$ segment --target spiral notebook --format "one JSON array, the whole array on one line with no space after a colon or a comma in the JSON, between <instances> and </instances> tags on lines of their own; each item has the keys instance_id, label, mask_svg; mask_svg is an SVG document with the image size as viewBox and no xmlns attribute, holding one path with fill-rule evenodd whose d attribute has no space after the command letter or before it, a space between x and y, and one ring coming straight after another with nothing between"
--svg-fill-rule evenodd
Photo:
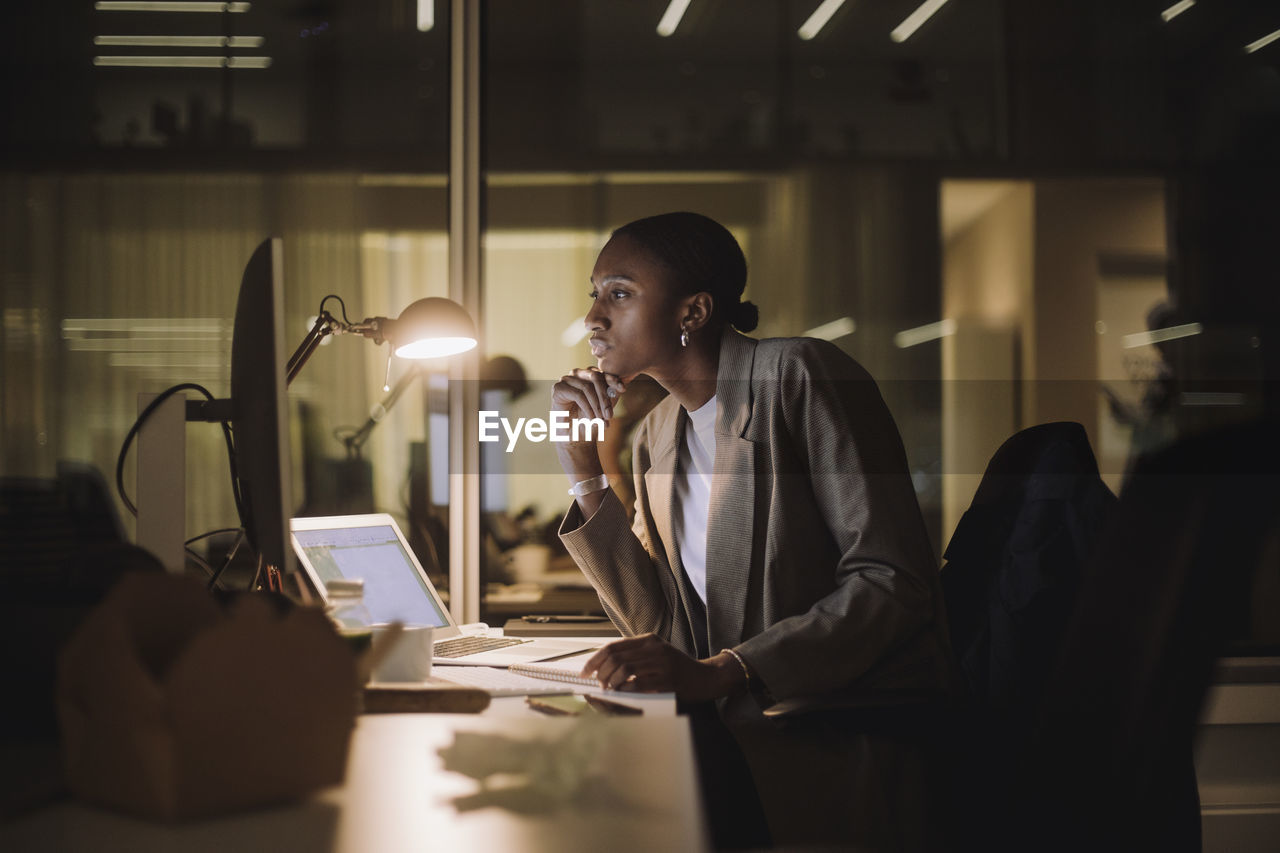
<instances>
[{"instance_id":1,"label":"spiral notebook","mask_svg":"<svg viewBox=\"0 0 1280 853\"><path fill-rule=\"evenodd\" d=\"M572 692L604 695L615 701L625 700L625 704L643 709L646 716L674 716L677 712L674 693L646 693L605 689L594 678L582 678L579 674L586 661L593 653L589 652L551 661L510 665L505 671L497 671L514 678L531 681L538 679L549 685L561 684L574 685ZM551 692L568 692L569 688L560 688Z\"/></svg>"},{"instance_id":2,"label":"spiral notebook","mask_svg":"<svg viewBox=\"0 0 1280 853\"><path fill-rule=\"evenodd\" d=\"M582 667L595 651L591 651L551 661L533 663L519 663L508 666L507 671L521 675L590 687L600 687L599 682L594 678L581 676Z\"/></svg>"}]
</instances>

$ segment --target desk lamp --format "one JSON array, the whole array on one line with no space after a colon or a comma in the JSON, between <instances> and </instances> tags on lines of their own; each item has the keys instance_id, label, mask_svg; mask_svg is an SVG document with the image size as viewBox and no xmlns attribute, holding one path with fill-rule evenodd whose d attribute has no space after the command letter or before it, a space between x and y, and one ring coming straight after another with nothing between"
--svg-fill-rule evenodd
<instances>
[{"instance_id":1,"label":"desk lamp","mask_svg":"<svg viewBox=\"0 0 1280 853\"><path fill-rule=\"evenodd\" d=\"M184 560L185 493L183 420L222 422L231 448L233 492L248 542L258 554L260 570L266 567L270 586L277 587L281 572L288 573L293 563L289 538L289 520L293 507L289 492L288 410L285 391L322 340L330 334L359 334L380 343L390 342L393 354L415 359L439 357L465 352L477 346L475 327L464 308L444 298L424 298L413 303L395 320L378 316L356 323L336 319L323 309L329 295L321 303L320 315L297 351L285 363L283 343L283 281L280 239L271 237L258 246L245 269L237 302L232 345L230 399L216 399L202 388L206 400L186 402L185 411L178 400L176 411L148 427L153 438L139 443L138 504L149 509L138 512L138 543L158 554L171 571L182 571ZM167 389L145 406L123 446L117 463L117 485L127 506L133 507L123 492L123 466L129 443L149 416L172 395L192 385L186 384ZM156 452L143 453L146 445Z\"/></svg>"},{"instance_id":2,"label":"desk lamp","mask_svg":"<svg viewBox=\"0 0 1280 853\"><path fill-rule=\"evenodd\" d=\"M459 304L444 298L430 297L417 300L404 309L398 318L372 317L353 323L346 316L345 304L337 295L329 295L322 299L316 320L308 333L289 359L285 369L285 385L291 384L325 338L331 335L358 334L380 345L385 342L390 344L383 390L388 392L392 354L413 361L447 357L469 351L478 345L475 326L467 312ZM335 317L323 307L329 299L336 299L341 306L342 320ZM400 392L419 371L414 369L399 382L396 390ZM347 452L353 453L350 443ZM394 393L388 405L394 402ZM360 441L368 435L367 429Z\"/></svg>"},{"instance_id":3,"label":"desk lamp","mask_svg":"<svg viewBox=\"0 0 1280 853\"><path fill-rule=\"evenodd\" d=\"M391 392L374 409L365 425L344 439L349 461L359 459L360 449L372 430L411 383L423 371L416 366L401 377L393 390L389 384L392 354L408 359L425 360L461 354L477 347L475 326L464 308L451 300L435 297L422 298L408 305L395 320L384 317L373 317L354 324L346 318L345 304L340 297L330 295L323 298L315 323L288 361L286 369L286 384L291 383L324 339L330 335L358 334L380 345L385 341L390 344L383 392ZM339 320L326 310L324 305L332 297L342 306L343 319Z\"/></svg>"},{"instance_id":4,"label":"desk lamp","mask_svg":"<svg viewBox=\"0 0 1280 853\"><path fill-rule=\"evenodd\" d=\"M290 358L287 367L287 382L291 383L326 336L357 333L379 344L390 342L392 354L408 359L431 359L459 354L473 349L477 344L475 327L467 312L455 302L444 298L428 297L413 302L394 320L384 317L371 317L357 323L347 322L343 306L344 320L338 320L323 307L327 299L339 297L329 295L322 300L318 316L311 330ZM390 353L383 390L389 392Z\"/></svg>"}]
</instances>

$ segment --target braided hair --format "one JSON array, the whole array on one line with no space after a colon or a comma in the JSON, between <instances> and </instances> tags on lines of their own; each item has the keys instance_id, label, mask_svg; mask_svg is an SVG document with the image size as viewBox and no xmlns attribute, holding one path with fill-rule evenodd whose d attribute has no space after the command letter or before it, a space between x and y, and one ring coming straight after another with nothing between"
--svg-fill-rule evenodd
<instances>
[{"instance_id":1,"label":"braided hair","mask_svg":"<svg viewBox=\"0 0 1280 853\"><path fill-rule=\"evenodd\" d=\"M622 226L613 232L612 237L626 237L645 249L669 271L678 290L686 294L709 292L713 301L711 323L728 323L744 333L754 330L758 324L759 310L754 303L740 299L746 287L747 264L739 244L725 227L711 218L692 212L672 212L639 219Z\"/></svg>"}]
</instances>

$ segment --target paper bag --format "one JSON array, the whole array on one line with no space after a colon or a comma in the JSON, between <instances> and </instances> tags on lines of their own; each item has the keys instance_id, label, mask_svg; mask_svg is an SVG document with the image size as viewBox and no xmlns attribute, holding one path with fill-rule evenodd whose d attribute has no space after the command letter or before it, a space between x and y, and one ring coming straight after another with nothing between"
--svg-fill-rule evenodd
<instances>
[{"instance_id":1,"label":"paper bag","mask_svg":"<svg viewBox=\"0 0 1280 853\"><path fill-rule=\"evenodd\" d=\"M291 800L342 781L357 699L354 655L319 610L297 608L283 616L259 596L245 595L224 610L198 582L177 576L140 574L124 577L66 644L59 661L57 704L67 785L79 798L138 815L171 820L209 816Z\"/></svg>"}]
</instances>

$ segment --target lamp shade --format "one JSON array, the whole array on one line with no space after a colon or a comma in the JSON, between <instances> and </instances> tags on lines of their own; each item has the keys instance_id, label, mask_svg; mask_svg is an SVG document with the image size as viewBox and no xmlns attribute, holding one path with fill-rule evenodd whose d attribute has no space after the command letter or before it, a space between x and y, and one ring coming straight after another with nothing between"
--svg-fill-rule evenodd
<instances>
[{"instance_id":1,"label":"lamp shade","mask_svg":"<svg viewBox=\"0 0 1280 853\"><path fill-rule=\"evenodd\" d=\"M396 355L408 359L426 359L453 355L473 349L477 344L476 330L472 320L464 308L449 299L432 297L418 300L407 306L389 328L386 335Z\"/></svg>"}]
</instances>

